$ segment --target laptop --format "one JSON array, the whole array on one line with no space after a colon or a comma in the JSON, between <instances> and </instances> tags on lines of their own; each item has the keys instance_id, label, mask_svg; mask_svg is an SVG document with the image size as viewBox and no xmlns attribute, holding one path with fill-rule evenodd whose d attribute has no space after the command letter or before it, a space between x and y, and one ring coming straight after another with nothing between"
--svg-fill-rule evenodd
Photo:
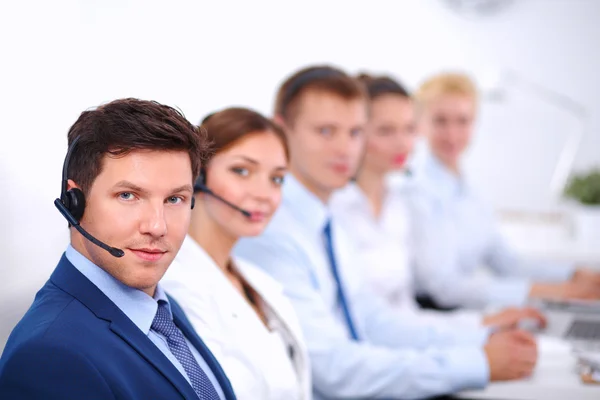
<instances>
[{"instance_id":1,"label":"laptop","mask_svg":"<svg viewBox=\"0 0 600 400\"><path fill-rule=\"evenodd\" d=\"M546 315L548 322L547 326L542 332L547 335L557 337L576 342L587 342L591 343L600 342L600 301L566 301L544 300L539 307Z\"/></svg>"}]
</instances>

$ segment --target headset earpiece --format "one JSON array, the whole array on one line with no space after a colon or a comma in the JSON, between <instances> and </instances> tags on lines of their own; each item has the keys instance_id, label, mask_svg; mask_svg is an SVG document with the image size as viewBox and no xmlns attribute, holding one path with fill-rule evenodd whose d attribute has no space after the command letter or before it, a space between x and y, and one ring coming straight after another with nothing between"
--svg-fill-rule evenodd
<instances>
[{"instance_id":1,"label":"headset earpiece","mask_svg":"<svg viewBox=\"0 0 600 400\"><path fill-rule=\"evenodd\" d=\"M206 169L202 168L198 177L195 182L193 187L194 193L203 192L207 191L206 190L206 175L205 170Z\"/></svg>"},{"instance_id":2,"label":"headset earpiece","mask_svg":"<svg viewBox=\"0 0 600 400\"><path fill-rule=\"evenodd\" d=\"M83 216L85 209L86 202L84 193L78 188L74 188L67 191L64 196L61 200L65 206L77 221L80 221Z\"/></svg>"}]
</instances>

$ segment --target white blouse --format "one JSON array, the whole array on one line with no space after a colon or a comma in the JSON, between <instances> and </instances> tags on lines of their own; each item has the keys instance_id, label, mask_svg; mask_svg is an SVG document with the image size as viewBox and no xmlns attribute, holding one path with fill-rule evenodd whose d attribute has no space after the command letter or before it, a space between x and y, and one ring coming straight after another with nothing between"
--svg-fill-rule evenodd
<instances>
[{"instance_id":1,"label":"white blouse","mask_svg":"<svg viewBox=\"0 0 600 400\"><path fill-rule=\"evenodd\" d=\"M471 326L481 326L481 316L478 312L464 311L448 313L421 309L415 299L411 226L409 207L404 196L405 187L408 183L402 180L387 184L385 197L379 218L375 216L369 201L358 185L352 182L332 196L331 203L332 212L338 223L343 227L357 249L362 262L357 264L365 266L363 272L374 292L382 297L391 307L404 313L409 313L423 321L445 325L452 322L459 322Z\"/></svg>"},{"instance_id":2,"label":"white blouse","mask_svg":"<svg viewBox=\"0 0 600 400\"><path fill-rule=\"evenodd\" d=\"M205 251L191 237L186 237L180 251L161 281L161 285L181 306L197 332L205 342L221 365L229 379L239 400L261 399L268 400L306 400L312 398L309 360L295 312L288 300L284 297L281 286L269 276L253 265L236 258L233 264L239 273L260 297L260 304L266 315L268 328L263 322L243 295L239 292Z\"/></svg>"}]
</instances>

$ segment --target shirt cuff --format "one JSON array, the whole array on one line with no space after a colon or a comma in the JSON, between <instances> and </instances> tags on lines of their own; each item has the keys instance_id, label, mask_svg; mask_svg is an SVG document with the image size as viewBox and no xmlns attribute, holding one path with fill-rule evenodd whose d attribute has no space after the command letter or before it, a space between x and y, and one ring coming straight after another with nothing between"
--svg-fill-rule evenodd
<instances>
[{"instance_id":1,"label":"shirt cuff","mask_svg":"<svg viewBox=\"0 0 600 400\"><path fill-rule=\"evenodd\" d=\"M472 347L454 347L448 349L448 366L447 371L449 371L454 392L470 389L483 389L488 385L490 378L490 372L487 358L483 349L479 349Z\"/></svg>"},{"instance_id":2,"label":"shirt cuff","mask_svg":"<svg viewBox=\"0 0 600 400\"><path fill-rule=\"evenodd\" d=\"M565 281L571 279L577 267L573 264L552 264L547 266L544 276L545 280L557 282Z\"/></svg>"}]
</instances>

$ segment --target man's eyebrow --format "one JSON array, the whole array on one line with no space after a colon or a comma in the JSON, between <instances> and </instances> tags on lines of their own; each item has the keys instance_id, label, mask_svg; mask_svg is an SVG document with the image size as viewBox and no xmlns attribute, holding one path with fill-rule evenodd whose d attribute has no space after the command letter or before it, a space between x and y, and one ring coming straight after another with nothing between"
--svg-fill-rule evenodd
<instances>
[{"instance_id":1,"label":"man's eyebrow","mask_svg":"<svg viewBox=\"0 0 600 400\"><path fill-rule=\"evenodd\" d=\"M123 180L114 185L115 188L121 188L130 190L139 193L147 195L148 191L133 183L125 180ZM186 184L175 188L171 190L171 193L189 192L193 192L193 188L191 184Z\"/></svg>"},{"instance_id":2,"label":"man's eyebrow","mask_svg":"<svg viewBox=\"0 0 600 400\"><path fill-rule=\"evenodd\" d=\"M193 192L193 188L192 185L188 184L172 189L172 193L189 192Z\"/></svg>"},{"instance_id":3,"label":"man's eyebrow","mask_svg":"<svg viewBox=\"0 0 600 400\"><path fill-rule=\"evenodd\" d=\"M132 191L142 193L147 193L147 190L146 190L135 184L131 182L124 180L118 182L118 183L113 186L116 188L120 188L132 190Z\"/></svg>"}]
</instances>

